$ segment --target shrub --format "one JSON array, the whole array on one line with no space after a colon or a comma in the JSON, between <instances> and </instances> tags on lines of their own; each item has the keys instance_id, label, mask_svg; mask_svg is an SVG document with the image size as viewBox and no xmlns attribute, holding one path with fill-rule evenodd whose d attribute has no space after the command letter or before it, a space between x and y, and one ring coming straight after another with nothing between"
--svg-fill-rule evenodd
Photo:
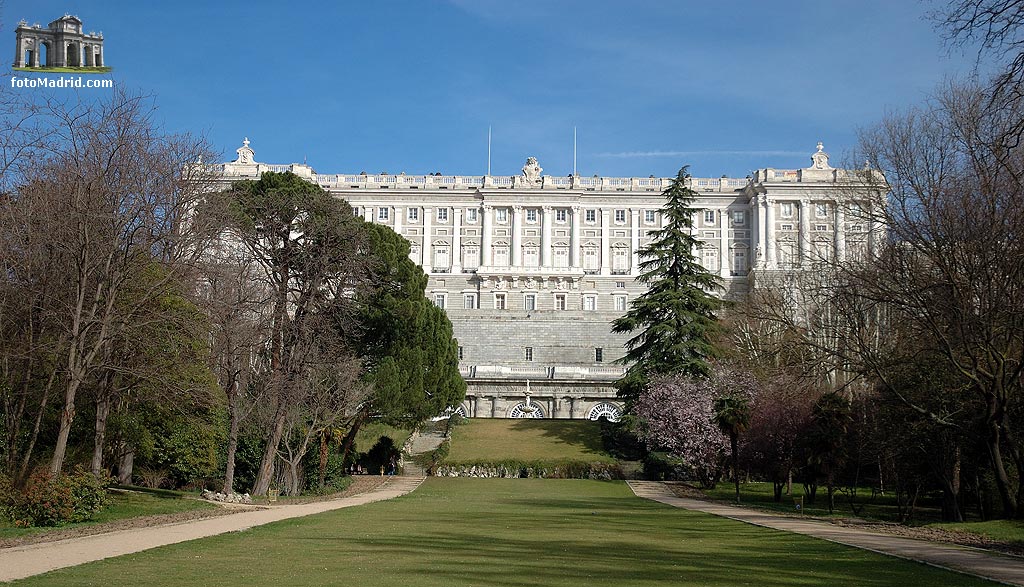
<instances>
[{"instance_id":1,"label":"shrub","mask_svg":"<svg viewBox=\"0 0 1024 587\"><path fill-rule=\"evenodd\" d=\"M12 488L9 482L0 483L0 507L4 515L20 527L37 526L58 526L66 523L87 521L108 504L106 486L110 480L99 481L90 473L77 467L72 474L55 477L47 471L41 470L32 474L20 490Z\"/></svg>"},{"instance_id":2,"label":"shrub","mask_svg":"<svg viewBox=\"0 0 1024 587\"><path fill-rule=\"evenodd\" d=\"M449 463L447 462L437 465L434 471L435 476L458 477L508 478L588 479L603 480L620 480L626 478L622 469L617 463L574 461L532 461L502 460L500 461L480 461Z\"/></svg>"}]
</instances>

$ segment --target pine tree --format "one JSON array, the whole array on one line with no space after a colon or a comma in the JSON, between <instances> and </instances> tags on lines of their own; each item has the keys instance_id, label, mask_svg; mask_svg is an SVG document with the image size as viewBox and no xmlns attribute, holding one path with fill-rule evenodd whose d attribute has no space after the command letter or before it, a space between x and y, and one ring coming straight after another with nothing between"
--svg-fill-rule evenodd
<instances>
[{"instance_id":1,"label":"pine tree","mask_svg":"<svg viewBox=\"0 0 1024 587\"><path fill-rule=\"evenodd\" d=\"M712 293L721 289L720 280L704 268L694 253L702 245L691 233L695 209L691 207L698 193L686 186L689 177L688 166L684 166L663 193L667 202L662 209L663 228L651 232L652 241L639 251L640 259L638 281L648 286L648 291L634 299L628 312L613 322L613 333L638 333L626 342L627 353L622 361L630 365L624 376L616 384L620 396L631 401L638 396L652 376L674 374L704 377L711 371L707 360L716 353L711 340L717 328L715 312L721 303Z\"/></svg>"}]
</instances>

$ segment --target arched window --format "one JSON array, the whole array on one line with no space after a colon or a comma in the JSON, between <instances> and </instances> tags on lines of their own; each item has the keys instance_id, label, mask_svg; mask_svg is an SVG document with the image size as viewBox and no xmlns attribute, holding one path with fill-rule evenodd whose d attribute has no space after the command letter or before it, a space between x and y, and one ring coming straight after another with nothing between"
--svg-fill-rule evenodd
<instances>
[{"instance_id":1,"label":"arched window","mask_svg":"<svg viewBox=\"0 0 1024 587\"><path fill-rule=\"evenodd\" d=\"M620 408L614 404L607 402L602 402L592 407L588 412L587 419L592 420L606 419L611 422L618 422L622 413Z\"/></svg>"},{"instance_id":2,"label":"arched window","mask_svg":"<svg viewBox=\"0 0 1024 587\"><path fill-rule=\"evenodd\" d=\"M531 401L529 407L527 407L525 402L519 402L508 411L508 418L533 418L540 419L545 417L542 408L535 402Z\"/></svg>"}]
</instances>

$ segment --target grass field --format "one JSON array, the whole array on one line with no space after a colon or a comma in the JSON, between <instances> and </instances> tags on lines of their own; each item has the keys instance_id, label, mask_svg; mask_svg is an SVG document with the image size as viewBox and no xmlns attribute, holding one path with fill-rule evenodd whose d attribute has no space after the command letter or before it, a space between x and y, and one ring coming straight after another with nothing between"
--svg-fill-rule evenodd
<instances>
[{"instance_id":1,"label":"grass field","mask_svg":"<svg viewBox=\"0 0 1024 587\"><path fill-rule=\"evenodd\" d=\"M453 428L451 448L445 462L463 462L517 460L521 461L564 460L595 462L615 462L603 449L598 422L585 420L499 419L490 419L471 419Z\"/></svg>"},{"instance_id":2,"label":"grass field","mask_svg":"<svg viewBox=\"0 0 1024 587\"><path fill-rule=\"evenodd\" d=\"M412 433L410 431L387 425L372 422L363 425L357 433L355 440L353 449L358 452L367 452L374 446L381 436L389 436L394 442L396 447L401 448Z\"/></svg>"},{"instance_id":3,"label":"grass field","mask_svg":"<svg viewBox=\"0 0 1024 587\"><path fill-rule=\"evenodd\" d=\"M130 492L114 491L111 496L111 504L97 514L93 521L66 525L60 528L70 528L105 523L135 517L216 508L215 504L195 499L185 499L183 493L161 490L153 490L137 489ZM17 528L4 518L0 517L0 538L11 538L47 532L53 528Z\"/></svg>"},{"instance_id":4,"label":"grass field","mask_svg":"<svg viewBox=\"0 0 1024 587\"><path fill-rule=\"evenodd\" d=\"M991 584L924 565L636 499L624 483L575 480L430 479L416 492L395 500L322 514L66 569L22 581L16 585L56 586L129 584L157 587L228 581L234 584L306 586L339 585L420 587L425 586L713 586L757 585L763 587L800 585L917 586L966 586Z\"/></svg>"},{"instance_id":5,"label":"grass field","mask_svg":"<svg viewBox=\"0 0 1024 587\"><path fill-rule=\"evenodd\" d=\"M992 520L981 522L949 523L936 523L927 525L931 527L936 527L945 529L970 532L983 535L995 540L1017 545L1024 546L1024 521L1018 520Z\"/></svg>"},{"instance_id":6,"label":"grass field","mask_svg":"<svg viewBox=\"0 0 1024 587\"><path fill-rule=\"evenodd\" d=\"M858 512L853 511L848 496L837 491L835 495L834 516L847 517L855 516L886 521L898 521L898 512L894 495L889 493L872 497L870 487L859 490L856 502L860 506ZM793 498L803 496L805 490L801 484L793 484L793 496L784 494L781 502L775 503L773 495L773 484L764 482L741 483L741 502L745 505L778 511L796 512ZM816 503L812 504L804 502L803 513L816 516L828 516L827 493L825 487L818 487ZM919 521L933 521L939 519L940 513L936 505L920 498L915 514ZM721 482L713 489L704 491L710 498L721 500L734 501L734 485L730 482Z\"/></svg>"}]
</instances>

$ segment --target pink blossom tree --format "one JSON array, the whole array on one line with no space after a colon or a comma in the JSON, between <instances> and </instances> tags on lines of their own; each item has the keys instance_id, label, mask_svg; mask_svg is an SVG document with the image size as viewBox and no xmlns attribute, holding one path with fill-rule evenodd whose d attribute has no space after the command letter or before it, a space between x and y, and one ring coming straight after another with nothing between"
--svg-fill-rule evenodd
<instances>
[{"instance_id":1,"label":"pink blossom tree","mask_svg":"<svg viewBox=\"0 0 1024 587\"><path fill-rule=\"evenodd\" d=\"M681 376L665 376L654 379L634 403L633 414L638 418L640 435L650 450L667 452L671 457L680 460L704 488L713 488L720 478L730 442L716 422L714 406L717 399L728 396L740 396L752 401L759 384L750 373L731 366L715 364L709 378L689 378Z\"/></svg>"}]
</instances>

